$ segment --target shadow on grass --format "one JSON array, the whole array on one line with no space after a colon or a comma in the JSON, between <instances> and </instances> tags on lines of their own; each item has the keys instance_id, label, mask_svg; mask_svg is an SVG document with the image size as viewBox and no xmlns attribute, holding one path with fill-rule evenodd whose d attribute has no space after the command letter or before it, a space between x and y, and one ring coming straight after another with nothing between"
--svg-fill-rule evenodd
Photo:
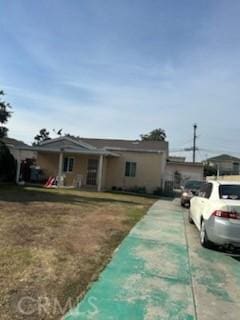
<instances>
[{"instance_id":1,"label":"shadow on grass","mask_svg":"<svg viewBox=\"0 0 240 320\"><path fill-rule=\"evenodd\" d=\"M74 204L78 204L85 203L83 204L104 203L118 203L131 205L135 205L144 204L140 201L135 201L125 200L120 198L118 199L109 197L112 194L105 193L105 197L95 197L93 191L93 196L87 196L81 193L81 191L73 190L76 193L74 194L67 193L71 190L66 190L66 193L62 193L55 189L45 189L41 187L34 187L34 190L21 186L9 186L0 186L0 201L15 202L27 203L30 202L53 202Z\"/></svg>"},{"instance_id":2,"label":"shadow on grass","mask_svg":"<svg viewBox=\"0 0 240 320\"><path fill-rule=\"evenodd\" d=\"M138 193L123 191L107 191L105 192L113 195L134 196L144 198L152 199L157 201L158 200L172 201L176 198L175 197L169 196L164 196L156 195L149 193Z\"/></svg>"}]
</instances>

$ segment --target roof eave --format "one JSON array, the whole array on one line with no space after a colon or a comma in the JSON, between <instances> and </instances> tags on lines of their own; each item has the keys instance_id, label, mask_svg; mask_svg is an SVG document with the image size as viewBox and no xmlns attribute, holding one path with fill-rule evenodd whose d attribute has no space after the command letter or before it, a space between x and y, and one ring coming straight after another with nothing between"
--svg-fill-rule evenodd
<instances>
[{"instance_id":1,"label":"roof eave","mask_svg":"<svg viewBox=\"0 0 240 320\"><path fill-rule=\"evenodd\" d=\"M30 150L38 152L42 152L47 153L45 152L56 153L61 153L59 152L83 155L102 155L109 156L118 157L120 156L116 153L105 150L94 149L92 150L80 150L68 148L49 148L39 147L35 146L37 147L31 147Z\"/></svg>"}]
</instances>

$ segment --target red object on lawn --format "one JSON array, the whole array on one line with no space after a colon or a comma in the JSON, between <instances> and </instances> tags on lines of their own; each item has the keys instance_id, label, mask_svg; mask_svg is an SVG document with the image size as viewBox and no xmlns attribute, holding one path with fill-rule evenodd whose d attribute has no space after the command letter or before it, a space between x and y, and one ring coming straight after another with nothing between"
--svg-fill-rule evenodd
<instances>
[{"instance_id":1,"label":"red object on lawn","mask_svg":"<svg viewBox=\"0 0 240 320\"><path fill-rule=\"evenodd\" d=\"M56 184L56 177L49 177L45 185L44 186L48 188L50 188L54 185Z\"/></svg>"}]
</instances>

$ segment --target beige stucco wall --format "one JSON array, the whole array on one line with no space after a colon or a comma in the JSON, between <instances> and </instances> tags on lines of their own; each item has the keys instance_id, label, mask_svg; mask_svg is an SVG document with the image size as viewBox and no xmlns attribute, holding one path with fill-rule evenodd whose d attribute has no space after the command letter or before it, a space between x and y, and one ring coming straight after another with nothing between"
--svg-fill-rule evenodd
<instances>
[{"instance_id":1,"label":"beige stucco wall","mask_svg":"<svg viewBox=\"0 0 240 320\"><path fill-rule=\"evenodd\" d=\"M146 187L147 191L151 192L161 185L161 179L163 179L166 161L166 155L159 153L124 152L118 152L119 157L104 157L103 164L102 189L110 189L114 186L118 187L127 188L138 186L141 187ZM73 172L65 173L65 185L74 185L74 178L78 175L83 175L83 185L87 184L86 183L88 159L99 159L99 157L80 155L76 155L66 154L66 156L75 158ZM37 163L43 170L46 176L58 176L58 171L59 155L54 153L38 152ZM126 161L137 162L136 177L125 177L125 165Z\"/></svg>"},{"instance_id":2,"label":"beige stucco wall","mask_svg":"<svg viewBox=\"0 0 240 320\"><path fill-rule=\"evenodd\" d=\"M116 152L120 155L118 158L109 158L107 161L107 171L105 183L106 188L110 189L114 186L118 187L127 188L138 186L141 187L146 187L147 191L151 192L155 189L160 186L163 175L164 166L163 159L163 154L161 153L125 152L121 151ZM136 162L136 177L125 177L125 165L126 161Z\"/></svg>"},{"instance_id":3,"label":"beige stucco wall","mask_svg":"<svg viewBox=\"0 0 240 320\"><path fill-rule=\"evenodd\" d=\"M168 164L170 163L168 163L166 167L165 181L166 180L173 181L174 179L174 174L176 171L180 173L183 181L190 180L203 180L203 166L196 166L189 164L190 165L175 163Z\"/></svg>"},{"instance_id":4,"label":"beige stucco wall","mask_svg":"<svg viewBox=\"0 0 240 320\"><path fill-rule=\"evenodd\" d=\"M58 155L55 153L42 153L38 152L37 155L37 164L44 172L44 173L47 177L52 176L57 176L58 172Z\"/></svg>"}]
</instances>

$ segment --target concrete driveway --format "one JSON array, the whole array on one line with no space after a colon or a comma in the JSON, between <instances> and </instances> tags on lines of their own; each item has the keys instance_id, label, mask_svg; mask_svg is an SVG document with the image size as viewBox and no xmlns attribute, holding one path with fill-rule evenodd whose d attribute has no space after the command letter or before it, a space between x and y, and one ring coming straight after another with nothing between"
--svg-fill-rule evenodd
<instances>
[{"instance_id":1,"label":"concrete driveway","mask_svg":"<svg viewBox=\"0 0 240 320\"><path fill-rule=\"evenodd\" d=\"M135 226L116 251L112 260L101 274L98 281L93 284L80 304L66 316L64 320L79 320L83 319L106 320L189 320L193 319L206 320L224 319L233 320L238 320L240 312L240 261L222 253L205 249L199 246L199 234L195 227L187 222L187 211L180 208L178 201L157 201L142 220Z\"/></svg>"}]
</instances>

